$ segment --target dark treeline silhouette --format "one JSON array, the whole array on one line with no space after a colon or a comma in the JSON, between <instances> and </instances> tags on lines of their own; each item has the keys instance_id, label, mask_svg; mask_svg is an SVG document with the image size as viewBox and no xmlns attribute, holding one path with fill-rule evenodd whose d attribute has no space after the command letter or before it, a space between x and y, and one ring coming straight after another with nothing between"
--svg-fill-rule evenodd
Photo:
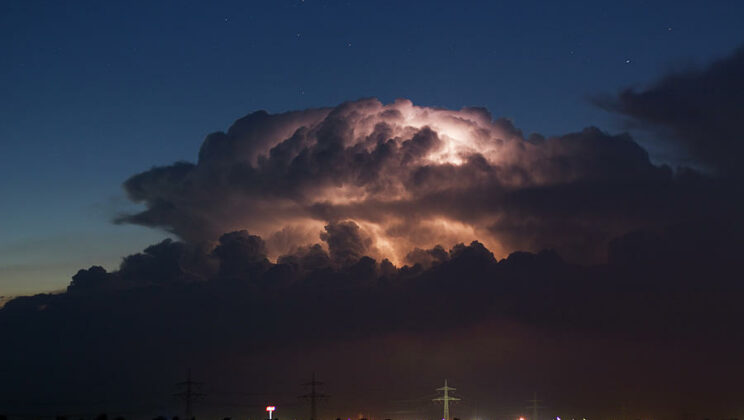
<instances>
[{"instance_id":1,"label":"dark treeline silhouette","mask_svg":"<svg viewBox=\"0 0 744 420\"><path fill-rule=\"evenodd\" d=\"M180 420L180 416L174 416L170 418L163 416L152 417L152 420ZM105 413L101 413L93 418L92 420L108 420L109 416ZM72 420L65 416L56 416L54 420ZM118 416L113 418L113 420L129 420L124 417ZM703 418L698 419L700 420L719 420L718 418L712 418L707 417ZM739 418L720 418L720 420L735 420L739 420ZM8 417L4 415L0 415L0 420L8 420ZM232 417L225 417L221 420L232 420ZM197 420L197 417L193 417L189 420ZM458 420L460 419L454 416L453 420ZM387 418L383 420L392 420L394 419ZM358 420L367 420L366 418L362 418ZM82 418L77 419L80 420L87 420ZM340 418L336 418L336 420L343 420ZM637 420L641 420L639 417Z\"/></svg>"}]
</instances>

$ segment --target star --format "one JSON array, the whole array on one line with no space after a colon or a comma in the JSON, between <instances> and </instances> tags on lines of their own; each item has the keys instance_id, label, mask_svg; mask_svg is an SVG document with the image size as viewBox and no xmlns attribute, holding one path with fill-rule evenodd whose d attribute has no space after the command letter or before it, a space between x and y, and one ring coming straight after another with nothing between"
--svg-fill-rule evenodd
<instances>
[{"instance_id":1,"label":"star","mask_svg":"<svg viewBox=\"0 0 744 420\"><path fill-rule=\"evenodd\" d=\"M632 62L631 59L626 59L625 62L626 64L630 64Z\"/></svg>"}]
</instances>

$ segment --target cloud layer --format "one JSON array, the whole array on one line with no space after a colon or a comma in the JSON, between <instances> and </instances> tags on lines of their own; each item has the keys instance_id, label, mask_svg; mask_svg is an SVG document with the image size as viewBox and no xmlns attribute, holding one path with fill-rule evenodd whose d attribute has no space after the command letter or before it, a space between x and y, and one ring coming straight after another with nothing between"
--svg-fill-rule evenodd
<instances>
[{"instance_id":1,"label":"cloud layer","mask_svg":"<svg viewBox=\"0 0 744 420\"><path fill-rule=\"evenodd\" d=\"M332 109L319 109L273 115L258 111L238 121L225 133L213 133L204 141L196 164L181 162L140 173L127 180L124 187L132 200L145 204L145 211L120 217L119 221L167 229L189 242L215 241L224 231L246 230L265 238L270 259L314 243L326 224L348 221L358 225L359 252L400 265L414 248L427 249L439 244L449 247L459 242L481 241L500 257L516 250L555 249L571 260L589 262L605 260L604 250L610 238L660 221L677 222L700 216L692 202L706 193L705 181L686 171L687 178L667 167L652 165L646 152L627 135L612 136L594 128L554 138L526 137L506 119L494 119L484 109L466 108L456 111L415 106L405 99L386 105L372 98L342 104Z\"/></svg>"}]
</instances>

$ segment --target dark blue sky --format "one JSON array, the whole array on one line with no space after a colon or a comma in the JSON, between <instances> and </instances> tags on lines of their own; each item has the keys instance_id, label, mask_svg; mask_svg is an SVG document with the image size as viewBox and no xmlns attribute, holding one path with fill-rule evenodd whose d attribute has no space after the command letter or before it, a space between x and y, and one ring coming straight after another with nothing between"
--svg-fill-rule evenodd
<instances>
[{"instance_id":1,"label":"dark blue sky","mask_svg":"<svg viewBox=\"0 0 744 420\"><path fill-rule=\"evenodd\" d=\"M0 295L63 288L78 268L103 263L113 269L122 257L165 235L140 227L111 225L110 220L128 205L119 185L138 171L177 160L194 160L205 134L226 129L236 119L259 108L274 111L333 105L346 100L375 96L386 102L403 96L420 105L449 107L485 106L496 116L510 117L526 133L560 134L594 125L614 133L624 129L617 121L589 103L588 96L650 82L671 69L703 64L728 53L744 42L744 3L735 1L701 2L661 1L583 2L342 2L309 0L253 2L64 2L4 1L0 6L0 140L3 146L0 161ZM662 161L667 155L641 134L638 138Z\"/></svg>"}]
</instances>

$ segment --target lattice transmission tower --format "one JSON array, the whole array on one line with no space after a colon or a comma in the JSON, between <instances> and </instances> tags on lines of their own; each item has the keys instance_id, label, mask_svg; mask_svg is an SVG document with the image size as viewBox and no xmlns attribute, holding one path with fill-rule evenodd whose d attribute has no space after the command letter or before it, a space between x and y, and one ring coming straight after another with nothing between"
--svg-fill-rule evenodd
<instances>
[{"instance_id":1,"label":"lattice transmission tower","mask_svg":"<svg viewBox=\"0 0 744 420\"><path fill-rule=\"evenodd\" d=\"M454 397L449 394L450 391L455 391L456 389L448 386L446 378L444 384L444 386L436 389L436 391L443 391L443 396L433 399L433 401L438 402L443 402L444 409L443 414L443 420L451 420L450 416L449 407L449 402L460 401L460 398Z\"/></svg>"}]
</instances>

